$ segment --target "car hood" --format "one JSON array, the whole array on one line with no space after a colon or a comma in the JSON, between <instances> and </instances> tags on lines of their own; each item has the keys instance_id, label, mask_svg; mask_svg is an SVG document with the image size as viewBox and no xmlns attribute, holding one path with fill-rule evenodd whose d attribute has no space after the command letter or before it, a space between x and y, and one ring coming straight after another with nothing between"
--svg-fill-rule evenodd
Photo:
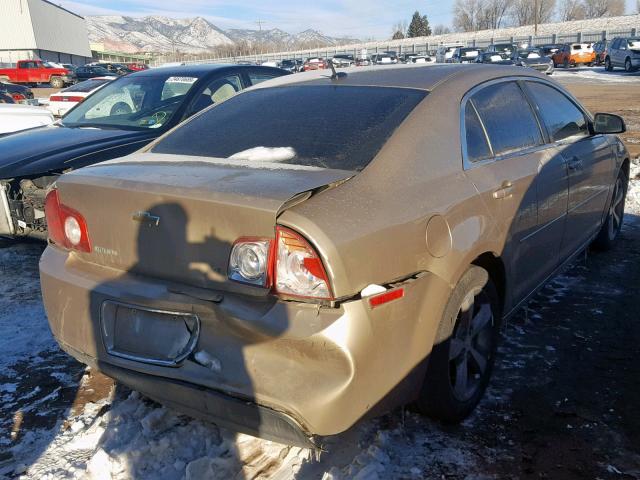
<instances>
[{"instance_id":1,"label":"car hood","mask_svg":"<svg viewBox=\"0 0 640 480\"><path fill-rule=\"evenodd\" d=\"M72 128L54 125L8 135L0 139L0 179L30 176L80 167L92 163L91 159L100 156L95 162L114 157L104 154L106 150L112 149L131 143L149 141L161 132L135 131L129 131L113 129L81 128Z\"/></svg>"}]
</instances>

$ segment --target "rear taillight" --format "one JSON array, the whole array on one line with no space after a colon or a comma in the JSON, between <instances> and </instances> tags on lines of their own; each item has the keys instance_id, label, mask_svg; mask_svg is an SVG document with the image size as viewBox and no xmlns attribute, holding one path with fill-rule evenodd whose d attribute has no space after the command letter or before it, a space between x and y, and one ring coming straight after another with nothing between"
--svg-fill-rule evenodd
<instances>
[{"instance_id":1,"label":"rear taillight","mask_svg":"<svg viewBox=\"0 0 640 480\"><path fill-rule=\"evenodd\" d=\"M76 96L65 96L55 95L50 97L50 101L57 102L68 102L81 103L85 98L86 97Z\"/></svg>"},{"instance_id":2,"label":"rear taillight","mask_svg":"<svg viewBox=\"0 0 640 480\"><path fill-rule=\"evenodd\" d=\"M55 244L68 249L76 250L89 253L92 250L86 222L83 216L78 212L60 203L59 198L58 190L54 189L47 194L45 201L45 209L49 239Z\"/></svg>"},{"instance_id":3,"label":"rear taillight","mask_svg":"<svg viewBox=\"0 0 640 480\"><path fill-rule=\"evenodd\" d=\"M13 92L12 97L16 102L24 100L26 100L26 96L22 94L18 93L14 93Z\"/></svg>"},{"instance_id":4,"label":"rear taillight","mask_svg":"<svg viewBox=\"0 0 640 480\"><path fill-rule=\"evenodd\" d=\"M58 102L62 101L63 97L58 95L52 95L49 100L53 102Z\"/></svg>"},{"instance_id":5,"label":"rear taillight","mask_svg":"<svg viewBox=\"0 0 640 480\"><path fill-rule=\"evenodd\" d=\"M309 242L296 232L285 227L277 226L276 231L276 251L274 269L274 289L278 294L302 298L325 299L332 299L328 278L321 259Z\"/></svg>"},{"instance_id":6,"label":"rear taillight","mask_svg":"<svg viewBox=\"0 0 640 480\"><path fill-rule=\"evenodd\" d=\"M332 296L326 271L321 259L315 250L307 240L295 231L281 226L276 226L276 240L269 239L244 237L237 240L233 246L229 263L228 275L231 280L272 289L276 293L282 296L308 299L331 300Z\"/></svg>"}]
</instances>

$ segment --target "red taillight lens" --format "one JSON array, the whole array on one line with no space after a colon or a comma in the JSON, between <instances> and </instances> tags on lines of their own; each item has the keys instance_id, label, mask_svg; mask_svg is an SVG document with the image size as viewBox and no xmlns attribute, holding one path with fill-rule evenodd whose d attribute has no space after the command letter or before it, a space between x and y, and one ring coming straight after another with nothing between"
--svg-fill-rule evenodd
<instances>
[{"instance_id":1,"label":"red taillight lens","mask_svg":"<svg viewBox=\"0 0 640 480\"><path fill-rule=\"evenodd\" d=\"M71 102L78 103L82 102L85 98L86 97L76 96L70 96L52 95L54 96L50 96L50 101L57 102Z\"/></svg>"},{"instance_id":2,"label":"red taillight lens","mask_svg":"<svg viewBox=\"0 0 640 480\"><path fill-rule=\"evenodd\" d=\"M332 297L327 274L321 259L315 250L306 239L296 232L281 226L276 227L276 250L274 270L274 288L277 293L282 295L303 298L325 299L329 301Z\"/></svg>"},{"instance_id":3,"label":"red taillight lens","mask_svg":"<svg viewBox=\"0 0 640 480\"><path fill-rule=\"evenodd\" d=\"M16 102L21 101L26 99L26 96L23 95L19 93L14 93L13 92L12 97Z\"/></svg>"},{"instance_id":4,"label":"red taillight lens","mask_svg":"<svg viewBox=\"0 0 640 480\"><path fill-rule=\"evenodd\" d=\"M63 97L58 95L52 95L49 100L53 102L58 102L62 101Z\"/></svg>"},{"instance_id":5,"label":"red taillight lens","mask_svg":"<svg viewBox=\"0 0 640 480\"><path fill-rule=\"evenodd\" d=\"M55 189L48 193L45 202L45 211L49 237L52 242L67 249L72 249L88 253L92 250L86 222L83 216L78 212L60 203L58 191Z\"/></svg>"}]
</instances>

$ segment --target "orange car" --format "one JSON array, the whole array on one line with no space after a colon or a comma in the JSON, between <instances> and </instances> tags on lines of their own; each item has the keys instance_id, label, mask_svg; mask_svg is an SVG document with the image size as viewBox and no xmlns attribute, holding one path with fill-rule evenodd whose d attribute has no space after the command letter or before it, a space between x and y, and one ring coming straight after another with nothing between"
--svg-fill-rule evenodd
<instances>
[{"instance_id":1,"label":"orange car","mask_svg":"<svg viewBox=\"0 0 640 480\"><path fill-rule=\"evenodd\" d=\"M303 66L304 71L324 69L328 68L328 64L326 60L322 58L318 57L311 57L306 60Z\"/></svg>"},{"instance_id":2,"label":"orange car","mask_svg":"<svg viewBox=\"0 0 640 480\"><path fill-rule=\"evenodd\" d=\"M581 64L585 64L589 66L593 65L596 59L596 55L590 43L574 43L572 44L566 44L552 56L555 68L561 65L567 68Z\"/></svg>"}]
</instances>

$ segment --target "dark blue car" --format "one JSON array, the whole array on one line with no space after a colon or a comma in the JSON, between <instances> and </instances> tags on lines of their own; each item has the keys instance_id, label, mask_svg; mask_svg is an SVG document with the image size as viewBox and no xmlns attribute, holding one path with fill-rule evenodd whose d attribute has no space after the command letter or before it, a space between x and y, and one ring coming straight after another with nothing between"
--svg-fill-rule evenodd
<instances>
[{"instance_id":1,"label":"dark blue car","mask_svg":"<svg viewBox=\"0 0 640 480\"><path fill-rule=\"evenodd\" d=\"M28 130L0 138L0 236L11 237L29 236L46 239L46 223L44 217L44 199L47 190L62 173L95 163L127 155L143 147L185 119L205 108L220 102L241 90L262 81L287 74L284 70L269 67L234 65L193 65L152 69L131 74L114 81L90 96L67 113L62 120L51 126Z\"/></svg>"}]
</instances>

